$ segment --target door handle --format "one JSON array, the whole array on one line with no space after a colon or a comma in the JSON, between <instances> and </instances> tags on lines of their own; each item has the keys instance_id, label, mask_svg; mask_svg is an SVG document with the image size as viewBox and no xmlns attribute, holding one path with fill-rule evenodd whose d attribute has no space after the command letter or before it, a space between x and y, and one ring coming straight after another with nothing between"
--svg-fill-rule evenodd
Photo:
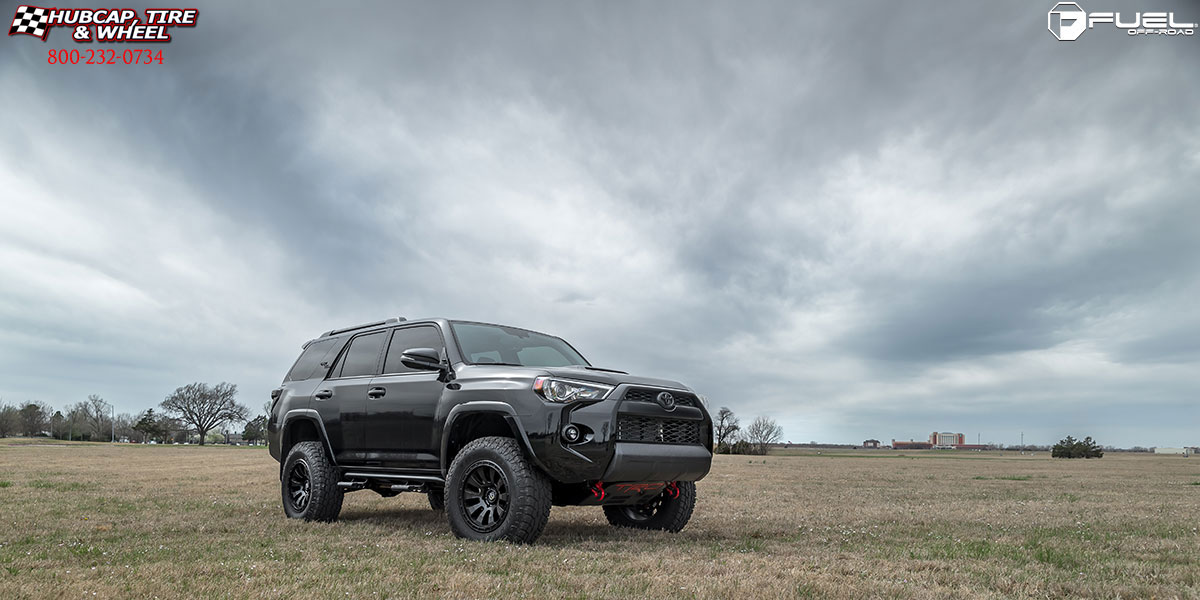
<instances>
[{"instance_id":1,"label":"door handle","mask_svg":"<svg viewBox=\"0 0 1200 600\"><path fill-rule=\"evenodd\" d=\"M381 387L375 387L368 390L368 397L373 399L382 397L386 395L386 389Z\"/></svg>"},{"instance_id":2,"label":"door handle","mask_svg":"<svg viewBox=\"0 0 1200 600\"><path fill-rule=\"evenodd\" d=\"M314 398L321 400L325 400L331 398L333 394L332 390L324 389L325 390L320 390L314 394Z\"/></svg>"}]
</instances>

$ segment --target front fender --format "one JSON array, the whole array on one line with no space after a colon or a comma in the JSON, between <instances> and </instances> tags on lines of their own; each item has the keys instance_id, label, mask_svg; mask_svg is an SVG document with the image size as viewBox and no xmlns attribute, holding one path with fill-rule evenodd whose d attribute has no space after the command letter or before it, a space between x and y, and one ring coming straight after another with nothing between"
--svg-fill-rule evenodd
<instances>
[{"instance_id":1,"label":"front fender","mask_svg":"<svg viewBox=\"0 0 1200 600\"><path fill-rule=\"evenodd\" d=\"M534 452L528 436L515 410L507 403L496 401L471 401L454 406L447 415L443 428L447 435L443 435L441 441L440 466L443 476L448 476L449 463L448 458L448 453L450 438L449 432L453 432L456 420L465 416L484 413L502 416L525 453L538 468L546 471L545 467Z\"/></svg>"}]
</instances>

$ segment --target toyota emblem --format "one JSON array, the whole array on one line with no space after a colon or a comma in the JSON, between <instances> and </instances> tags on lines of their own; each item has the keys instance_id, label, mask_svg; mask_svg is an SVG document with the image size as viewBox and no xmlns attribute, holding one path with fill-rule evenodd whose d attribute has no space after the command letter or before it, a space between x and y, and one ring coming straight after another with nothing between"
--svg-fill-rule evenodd
<instances>
[{"instance_id":1,"label":"toyota emblem","mask_svg":"<svg viewBox=\"0 0 1200 600\"><path fill-rule=\"evenodd\" d=\"M676 401L674 396L668 392L660 392L656 398L656 402L664 409L668 411L673 411L676 406Z\"/></svg>"}]
</instances>

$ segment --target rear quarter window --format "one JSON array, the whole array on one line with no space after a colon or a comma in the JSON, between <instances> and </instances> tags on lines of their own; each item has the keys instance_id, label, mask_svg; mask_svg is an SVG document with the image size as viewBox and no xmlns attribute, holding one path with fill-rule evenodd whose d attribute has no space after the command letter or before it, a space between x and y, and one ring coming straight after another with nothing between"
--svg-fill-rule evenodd
<instances>
[{"instance_id":1,"label":"rear quarter window","mask_svg":"<svg viewBox=\"0 0 1200 600\"><path fill-rule=\"evenodd\" d=\"M284 381L301 381L311 378L320 371L320 363L330 361L339 349L338 339L328 339L315 342L307 346L287 375Z\"/></svg>"}]
</instances>

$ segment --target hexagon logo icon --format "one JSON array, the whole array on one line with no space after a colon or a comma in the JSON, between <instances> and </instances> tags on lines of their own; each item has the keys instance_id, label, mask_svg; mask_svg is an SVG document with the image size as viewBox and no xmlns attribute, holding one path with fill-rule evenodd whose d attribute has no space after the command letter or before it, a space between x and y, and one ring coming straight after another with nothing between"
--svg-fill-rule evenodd
<instances>
[{"instance_id":1,"label":"hexagon logo icon","mask_svg":"<svg viewBox=\"0 0 1200 600\"><path fill-rule=\"evenodd\" d=\"M1080 37L1086 29L1087 23L1086 13L1079 4L1072 2L1058 2L1048 13L1048 28L1054 37L1060 41L1073 41Z\"/></svg>"}]
</instances>

